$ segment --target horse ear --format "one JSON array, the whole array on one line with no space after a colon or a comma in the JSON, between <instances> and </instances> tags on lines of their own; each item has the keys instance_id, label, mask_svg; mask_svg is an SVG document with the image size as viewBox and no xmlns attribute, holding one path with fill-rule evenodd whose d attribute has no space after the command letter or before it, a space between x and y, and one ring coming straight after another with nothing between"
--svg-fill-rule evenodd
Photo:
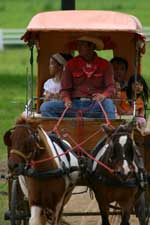
<instances>
[{"instance_id":1,"label":"horse ear","mask_svg":"<svg viewBox=\"0 0 150 225\"><path fill-rule=\"evenodd\" d=\"M132 132L135 126L135 121L133 120L127 124L127 129L129 133L133 133Z\"/></svg>"},{"instance_id":2,"label":"horse ear","mask_svg":"<svg viewBox=\"0 0 150 225\"><path fill-rule=\"evenodd\" d=\"M4 140L5 145L10 146L12 145L11 138L11 134L12 134L11 130L9 130L4 134L3 138L3 142Z\"/></svg>"},{"instance_id":3,"label":"horse ear","mask_svg":"<svg viewBox=\"0 0 150 225\"><path fill-rule=\"evenodd\" d=\"M26 123L30 124L32 127L36 129L42 122L42 119L33 117L34 118L31 117L27 119L26 118Z\"/></svg>"},{"instance_id":4,"label":"horse ear","mask_svg":"<svg viewBox=\"0 0 150 225\"><path fill-rule=\"evenodd\" d=\"M114 129L106 124L102 124L101 127L105 132L108 136L109 135L113 133L112 132L114 131Z\"/></svg>"}]
</instances>

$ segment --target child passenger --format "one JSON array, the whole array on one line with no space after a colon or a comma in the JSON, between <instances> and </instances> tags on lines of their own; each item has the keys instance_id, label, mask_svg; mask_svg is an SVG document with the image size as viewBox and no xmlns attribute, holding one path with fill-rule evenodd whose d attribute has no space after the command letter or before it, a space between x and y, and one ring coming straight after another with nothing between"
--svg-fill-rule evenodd
<instances>
[{"instance_id":1,"label":"child passenger","mask_svg":"<svg viewBox=\"0 0 150 225\"><path fill-rule=\"evenodd\" d=\"M134 105L134 100L136 100L136 116L139 127L143 127L145 124L145 106L148 102L149 94L148 86L146 82L142 76L140 75L134 76L134 75L130 77L126 91L121 91L120 94L120 103L118 100L117 109L118 114L125 114L123 115L131 114L133 113Z\"/></svg>"},{"instance_id":2,"label":"child passenger","mask_svg":"<svg viewBox=\"0 0 150 225\"><path fill-rule=\"evenodd\" d=\"M44 100L47 101L54 99L59 99L59 92L61 88L60 82L64 64L69 60L73 58L72 57L70 54L62 53L56 53L51 56L49 60L49 73L51 78L47 80L44 84L44 91L43 96L44 94Z\"/></svg>"},{"instance_id":3,"label":"child passenger","mask_svg":"<svg viewBox=\"0 0 150 225\"><path fill-rule=\"evenodd\" d=\"M113 67L114 73L114 78L115 82L119 83L120 85L121 90L125 89L127 86L127 81L125 81L125 77L128 69L128 63L124 58L120 57L115 57L110 60L110 61Z\"/></svg>"}]
</instances>

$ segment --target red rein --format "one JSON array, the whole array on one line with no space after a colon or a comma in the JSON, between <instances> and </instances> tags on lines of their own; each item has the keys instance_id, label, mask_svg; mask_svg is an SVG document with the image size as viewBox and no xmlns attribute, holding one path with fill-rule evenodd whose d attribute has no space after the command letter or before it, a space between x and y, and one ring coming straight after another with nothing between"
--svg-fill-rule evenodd
<instances>
[{"instance_id":1,"label":"red rein","mask_svg":"<svg viewBox=\"0 0 150 225\"><path fill-rule=\"evenodd\" d=\"M82 146L84 144L90 139L95 136L95 135L101 131L101 129L100 129L94 133L85 140L78 144L69 134L66 134L66 136L68 136L75 145L75 146L70 148L65 152L64 152L61 154L44 159L35 161L33 159L31 162L31 166L33 166L33 167L37 164L52 160L58 157L60 157L67 154L72 151L78 149L83 153L89 158L94 161L96 161L99 165L105 169L110 173L114 173L114 170L109 167L105 164L95 158L85 150ZM58 129L57 129L64 117L64 116L68 109L68 106L63 112L61 116L56 124L53 129L53 132L54 130L59 138L60 136ZM100 101L98 101L98 103L104 115L106 122L108 126L111 126L111 124L108 118L107 114L104 109Z\"/></svg>"}]
</instances>

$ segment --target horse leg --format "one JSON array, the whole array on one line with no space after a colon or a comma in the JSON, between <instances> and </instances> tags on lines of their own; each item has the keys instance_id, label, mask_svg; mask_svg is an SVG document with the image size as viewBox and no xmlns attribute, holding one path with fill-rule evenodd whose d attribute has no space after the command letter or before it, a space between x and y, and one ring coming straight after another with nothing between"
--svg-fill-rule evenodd
<instances>
[{"instance_id":1,"label":"horse leg","mask_svg":"<svg viewBox=\"0 0 150 225\"><path fill-rule=\"evenodd\" d=\"M108 217L109 207L108 208L107 204L106 204L103 202L102 204L101 200L100 202L98 196L95 195L97 201L100 211L101 215L102 225L110 225Z\"/></svg>"},{"instance_id":2,"label":"horse leg","mask_svg":"<svg viewBox=\"0 0 150 225\"><path fill-rule=\"evenodd\" d=\"M31 212L31 216L29 220L29 225L45 225L46 223L46 219L44 215L42 215L42 208L38 206L31 206L30 210Z\"/></svg>"},{"instance_id":3,"label":"horse leg","mask_svg":"<svg viewBox=\"0 0 150 225\"><path fill-rule=\"evenodd\" d=\"M101 209L101 213L102 225L110 225L108 218L108 216L106 212L103 212Z\"/></svg>"},{"instance_id":4,"label":"horse leg","mask_svg":"<svg viewBox=\"0 0 150 225\"><path fill-rule=\"evenodd\" d=\"M120 225L130 225L129 220L130 216L128 216L125 212L123 216L122 215L122 220Z\"/></svg>"},{"instance_id":5,"label":"horse leg","mask_svg":"<svg viewBox=\"0 0 150 225\"><path fill-rule=\"evenodd\" d=\"M62 213L65 200L66 194L66 192L62 197L60 201L58 202L56 206L55 211L53 214L52 222L51 225L56 225L60 224L60 221Z\"/></svg>"},{"instance_id":6,"label":"horse leg","mask_svg":"<svg viewBox=\"0 0 150 225\"><path fill-rule=\"evenodd\" d=\"M56 225L60 224L61 214L62 214L63 206L61 203L58 203L54 213L53 214L51 225Z\"/></svg>"},{"instance_id":7,"label":"horse leg","mask_svg":"<svg viewBox=\"0 0 150 225\"><path fill-rule=\"evenodd\" d=\"M132 207L131 209L131 205L133 204L127 204L129 205L125 204L123 207L123 205L121 206L122 210L122 220L120 224L121 225L130 225L129 221L131 212Z\"/></svg>"},{"instance_id":8,"label":"horse leg","mask_svg":"<svg viewBox=\"0 0 150 225\"><path fill-rule=\"evenodd\" d=\"M146 199L145 192L143 192L140 196L136 203L135 208L135 213L138 218L139 222L140 225L145 225L146 211L145 213L146 206L145 197Z\"/></svg>"}]
</instances>

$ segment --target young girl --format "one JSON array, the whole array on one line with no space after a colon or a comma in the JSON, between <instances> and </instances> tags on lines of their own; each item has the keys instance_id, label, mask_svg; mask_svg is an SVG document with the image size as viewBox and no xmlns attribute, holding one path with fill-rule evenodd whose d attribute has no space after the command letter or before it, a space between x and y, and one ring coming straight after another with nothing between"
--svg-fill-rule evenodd
<instances>
[{"instance_id":1,"label":"young girl","mask_svg":"<svg viewBox=\"0 0 150 225\"><path fill-rule=\"evenodd\" d=\"M64 64L70 59L73 57L69 54L63 53L56 53L51 56L49 62L49 73L51 78L47 80L44 84L44 93L45 101L48 101L54 99L59 99L59 92L61 87L60 84L61 77Z\"/></svg>"},{"instance_id":2,"label":"young girl","mask_svg":"<svg viewBox=\"0 0 150 225\"><path fill-rule=\"evenodd\" d=\"M141 127L145 124L145 107L148 101L149 96L149 92L147 84L143 77L141 75L137 75L137 77L133 76L131 76L128 82L127 90L120 93L120 102L118 102L117 108L118 114L131 114L133 113L134 105L134 100L136 100L136 116L138 125Z\"/></svg>"}]
</instances>

